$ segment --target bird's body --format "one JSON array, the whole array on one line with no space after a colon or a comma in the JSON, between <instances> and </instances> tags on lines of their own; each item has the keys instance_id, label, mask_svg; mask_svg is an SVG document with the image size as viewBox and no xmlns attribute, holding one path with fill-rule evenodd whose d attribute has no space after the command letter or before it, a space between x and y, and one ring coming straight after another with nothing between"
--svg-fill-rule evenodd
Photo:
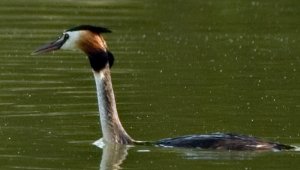
<instances>
[{"instance_id":1,"label":"bird's body","mask_svg":"<svg viewBox=\"0 0 300 170\"><path fill-rule=\"evenodd\" d=\"M69 50L80 49L88 56L93 72L96 84L98 102L103 140L107 143L115 143L133 145L149 144L167 147L187 147L209 149L245 150L282 150L293 149L292 146L271 142L270 142L249 136L222 133L218 133L199 135L191 135L174 138L167 138L152 142L135 141L126 132L122 125L118 115L111 77L110 69L113 64L114 58L108 49L107 45L101 33L106 33L111 31L102 27L97 27L86 25L75 27L65 31L62 36L55 41L39 48L32 54L38 54L60 49Z\"/></svg>"},{"instance_id":2,"label":"bird's body","mask_svg":"<svg viewBox=\"0 0 300 170\"><path fill-rule=\"evenodd\" d=\"M160 146L167 147L180 147L193 148L212 149L235 150L241 150L239 151L248 150L252 150L250 151L257 150L286 150L294 148L292 146L286 145L259 139L255 137L244 135L228 133L213 133L211 134L206 134L198 135L200 134L192 135L182 136L174 138L161 139L161 140L155 142L155 144Z\"/></svg>"}]
</instances>

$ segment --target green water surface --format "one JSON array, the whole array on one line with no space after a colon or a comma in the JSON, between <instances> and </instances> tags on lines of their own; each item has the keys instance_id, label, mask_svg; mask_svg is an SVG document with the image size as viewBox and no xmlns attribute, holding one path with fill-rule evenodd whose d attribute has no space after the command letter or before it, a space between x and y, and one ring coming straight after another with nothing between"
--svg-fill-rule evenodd
<instances>
[{"instance_id":1,"label":"green water surface","mask_svg":"<svg viewBox=\"0 0 300 170\"><path fill-rule=\"evenodd\" d=\"M29 55L33 50L46 42L56 39L64 30L77 25L88 24L107 27L114 32L105 36L111 51L116 59L112 72L113 83L119 112L124 126L132 137L139 140L152 140L188 134L219 132L232 132L257 136L271 140L299 146L300 140L299 122L300 118L300 81L299 77L300 51L300 0L265 0L259 1L225 0L81 0L0 0L0 169L103 169L181 169L237 169L241 170L260 169L300 169L300 152L232 152L224 151L216 152L199 150L149 147L111 148L101 149L91 144L102 136L100 129L94 81L88 61L82 52L66 52L60 51L39 56ZM117 158L118 166L114 165L112 158Z\"/></svg>"}]
</instances>

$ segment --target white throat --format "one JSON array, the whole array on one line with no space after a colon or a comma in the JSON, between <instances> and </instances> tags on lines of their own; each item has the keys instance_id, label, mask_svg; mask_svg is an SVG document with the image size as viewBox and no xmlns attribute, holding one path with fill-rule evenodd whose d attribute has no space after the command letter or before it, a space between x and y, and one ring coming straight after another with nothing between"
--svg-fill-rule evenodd
<instances>
[{"instance_id":1,"label":"white throat","mask_svg":"<svg viewBox=\"0 0 300 170\"><path fill-rule=\"evenodd\" d=\"M114 143L125 144L131 144L133 143L133 139L128 135L122 125L118 116L115 99L112 85L110 73L109 64L107 64L105 68L98 72L94 71L94 75L96 84L98 101L99 111L100 115L101 127L103 135L103 138L104 142Z\"/></svg>"},{"instance_id":2,"label":"white throat","mask_svg":"<svg viewBox=\"0 0 300 170\"><path fill-rule=\"evenodd\" d=\"M101 124L102 134L103 132L103 137L106 141L107 140L112 138L110 131L110 128L108 124L107 123L109 120L107 106L108 103L107 102L105 99L105 93L104 88L105 90L104 83L104 73L102 72L94 72L93 71L96 85L97 94L99 111Z\"/></svg>"}]
</instances>

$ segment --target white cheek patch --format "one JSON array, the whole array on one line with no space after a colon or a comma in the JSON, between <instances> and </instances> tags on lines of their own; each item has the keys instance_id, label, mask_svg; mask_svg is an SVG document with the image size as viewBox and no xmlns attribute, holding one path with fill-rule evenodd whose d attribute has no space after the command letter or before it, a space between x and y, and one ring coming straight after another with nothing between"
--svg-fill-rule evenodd
<instances>
[{"instance_id":1,"label":"white cheek patch","mask_svg":"<svg viewBox=\"0 0 300 170\"><path fill-rule=\"evenodd\" d=\"M64 33L69 35L68 41L67 39L66 41L61 47L61 49L68 50L73 50L77 48L77 44L80 38L81 32L82 31L68 31L70 32L66 32Z\"/></svg>"}]
</instances>

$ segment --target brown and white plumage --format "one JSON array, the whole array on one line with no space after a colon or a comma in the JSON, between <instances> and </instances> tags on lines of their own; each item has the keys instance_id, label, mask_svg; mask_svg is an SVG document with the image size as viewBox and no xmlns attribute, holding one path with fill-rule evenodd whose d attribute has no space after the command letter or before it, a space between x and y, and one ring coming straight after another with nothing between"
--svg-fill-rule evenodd
<instances>
[{"instance_id":1,"label":"brown and white plumage","mask_svg":"<svg viewBox=\"0 0 300 170\"><path fill-rule=\"evenodd\" d=\"M83 25L65 31L56 41L52 42L47 45L43 46L35 51L34 54L38 54L58 49L69 50L81 49L88 57L92 68L96 84L97 94L101 125L102 132L104 141L110 143L133 144L133 139L127 134L122 125L118 115L116 105L111 78L110 67L112 66L114 58L112 54L108 50L106 43L104 39L100 33L105 32L110 32L108 29Z\"/></svg>"},{"instance_id":2,"label":"brown and white plumage","mask_svg":"<svg viewBox=\"0 0 300 170\"><path fill-rule=\"evenodd\" d=\"M284 150L293 149L294 147L264 140L249 136L226 133L217 133L197 135L190 135L173 138L162 139L155 142L142 142L133 140L127 133L123 127L119 118L116 105L111 78L110 68L113 64L114 59L113 55L109 51L106 42L101 34L111 32L111 31L105 28L86 25L82 25L67 30L56 40L37 49L33 54L38 54L60 49L69 50L80 49L88 56L93 72L96 84L99 110L103 137L104 142L110 143L129 144L149 144L168 147L186 147L210 149L244 150Z\"/></svg>"}]
</instances>

